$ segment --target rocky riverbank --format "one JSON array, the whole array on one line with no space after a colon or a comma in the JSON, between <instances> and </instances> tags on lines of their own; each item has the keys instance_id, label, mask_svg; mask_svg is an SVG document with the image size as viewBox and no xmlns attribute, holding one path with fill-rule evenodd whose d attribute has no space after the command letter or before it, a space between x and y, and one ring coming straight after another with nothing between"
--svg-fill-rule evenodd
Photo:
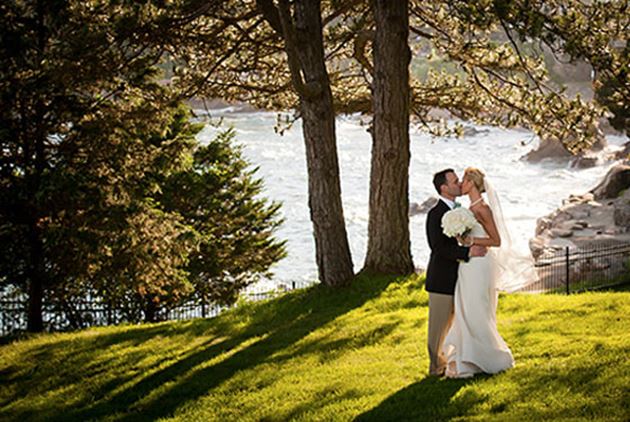
<instances>
[{"instance_id":1,"label":"rocky riverbank","mask_svg":"<svg viewBox=\"0 0 630 422\"><path fill-rule=\"evenodd\" d=\"M550 252L567 247L579 249L595 244L630 243L630 188L630 162L625 162L612 167L601 182L588 192L582 195L571 195L568 199L564 200L562 206L550 214L537 220L536 236L530 240L530 248L534 257L537 258L546 252Z\"/></svg>"},{"instance_id":2,"label":"rocky riverbank","mask_svg":"<svg viewBox=\"0 0 630 422\"><path fill-rule=\"evenodd\" d=\"M597 244L603 244L630 243L630 158L612 167L600 183L588 192L581 195L571 195L565 199L560 207L551 213L538 219L534 238L530 239L529 244L533 257L537 258L546 253L552 253L567 246L573 249L580 249ZM421 203L411 203L409 212L410 216L427 213L435 204L438 198L431 196ZM619 152L617 158L628 157L629 148L627 144L625 149Z\"/></svg>"}]
</instances>

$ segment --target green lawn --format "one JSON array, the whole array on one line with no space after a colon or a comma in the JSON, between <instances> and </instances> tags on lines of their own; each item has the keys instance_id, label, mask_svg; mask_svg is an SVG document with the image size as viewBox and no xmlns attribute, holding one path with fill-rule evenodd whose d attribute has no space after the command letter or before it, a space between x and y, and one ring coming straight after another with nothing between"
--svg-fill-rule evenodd
<instances>
[{"instance_id":1,"label":"green lawn","mask_svg":"<svg viewBox=\"0 0 630 422\"><path fill-rule=\"evenodd\" d=\"M630 291L603 292L574 295L502 295L498 315L499 329L515 355L516 367L497 376L479 376L471 380L450 380L427 377L428 359L426 349L427 299L420 276L403 279L363 278L356 280L353 287L335 291L320 287L293 292L275 300L244 305L213 319L92 329L75 333L41 335L0 347L0 420L180 420L184 421L265 420L437 420L454 419L477 420L630 420Z\"/></svg>"}]
</instances>

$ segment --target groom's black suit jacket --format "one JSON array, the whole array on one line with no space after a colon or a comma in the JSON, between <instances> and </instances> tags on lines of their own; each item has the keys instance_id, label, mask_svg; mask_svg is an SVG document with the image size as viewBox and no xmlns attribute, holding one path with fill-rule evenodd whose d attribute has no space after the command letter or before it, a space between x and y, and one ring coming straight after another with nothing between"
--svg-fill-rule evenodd
<instances>
[{"instance_id":1,"label":"groom's black suit jacket","mask_svg":"<svg viewBox=\"0 0 630 422\"><path fill-rule=\"evenodd\" d=\"M439 293L453 295L454 293L459 264L459 260L468 261L469 248L459 246L456 239L445 235L441 226L441 221L444 214L451 209L443 200L438 200L437 204L429 211L426 222L427 237L431 251L429 263L426 273L426 282L425 287L428 292Z\"/></svg>"}]
</instances>

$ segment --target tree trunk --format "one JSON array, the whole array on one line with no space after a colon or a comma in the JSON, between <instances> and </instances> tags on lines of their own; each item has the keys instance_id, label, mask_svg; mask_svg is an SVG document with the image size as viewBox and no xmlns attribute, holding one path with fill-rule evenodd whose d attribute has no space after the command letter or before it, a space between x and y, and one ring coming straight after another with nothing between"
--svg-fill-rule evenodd
<instances>
[{"instance_id":1,"label":"tree trunk","mask_svg":"<svg viewBox=\"0 0 630 422\"><path fill-rule=\"evenodd\" d=\"M30 203L29 210L29 236L30 260L28 293L27 332L43 332L43 299L46 274L42 231L40 227L40 204L38 198L42 180L42 176L45 169L45 146L46 133L44 123L45 106L42 99L38 98L35 103L33 121L34 130L32 138L26 137L24 141L24 162ZM45 2L41 0L36 4L38 25L38 45L40 54L43 54L46 44L45 11ZM30 144L32 140L34 144L34 159L32 163Z\"/></svg>"},{"instance_id":2,"label":"tree trunk","mask_svg":"<svg viewBox=\"0 0 630 422\"><path fill-rule=\"evenodd\" d=\"M317 265L321 282L330 286L344 285L350 282L354 275L350 250L347 238L341 195L339 168L336 144L335 117L328 74L325 66L320 5L320 0L302 0L295 3L295 27L299 49L297 50L307 92L300 92L303 133L305 143L309 186L309 205L315 240Z\"/></svg>"},{"instance_id":3,"label":"tree trunk","mask_svg":"<svg viewBox=\"0 0 630 422\"><path fill-rule=\"evenodd\" d=\"M43 247L36 223L32 223L30 229L29 237L30 255L30 271L28 290L27 332L39 332L43 331L43 290L44 264Z\"/></svg>"},{"instance_id":4,"label":"tree trunk","mask_svg":"<svg viewBox=\"0 0 630 422\"><path fill-rule=\"evenodd\" d=\"M400 0L374 0L373 5L376 26L374 46L373 102L374 114L372 135L373 139L370 181L368 244L364 270L371 272L391 274L407 274L415 271L410 250L408 207L409 209L408 186L410 154L409 137L409 73L410 51L408 45L408 2Z\"/></svg>"},{"instance_id":5,"label":"tree trunk","mask_svg":"<svg viewBox=\"0 0 630 422\"><path fill-rule=\"evenodd\" d=\"M151 296L141 298L145 301L145 307L144 309L145 317L144 321L148 323L158 322L157 321L158 312L159 308L157 304Z\"/></svg>"},{"instance_id":6,"label":"tree trunk","mask_svg":"<svg viewBox=\"0 0 630 422\"><path fill-rule=\"evenodd\" d=\"M45 154L44 147L46 135L43 123L44 108L42 102L38 101L36 105L34 141L34 167L32 174L28 175L29 209L29 235L30 261L28 295L28 305L27 332L43 332L43 302L44 288L48 283L45 262L45 255L42 229L40 225L42 221L40 200L38 198L41 189L43 174L45 167ZM30 156L24 157L27 164L30 160ZM30 148L25 148L26 152Z\"/></svg>"}]
</instances>

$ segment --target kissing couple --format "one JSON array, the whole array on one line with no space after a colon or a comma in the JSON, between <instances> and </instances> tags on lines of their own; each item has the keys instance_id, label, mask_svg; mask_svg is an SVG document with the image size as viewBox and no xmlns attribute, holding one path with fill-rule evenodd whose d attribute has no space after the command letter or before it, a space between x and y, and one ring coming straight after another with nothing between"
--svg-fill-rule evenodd
<instances>
[{"instance_id":1,"label":"kissing couple","mask_svg":"<svg viewBox=\"0 0 630 422\"><path fill-rule=\"evenodd\" d=\"M497 330L496 313L498 298L498 290L514 291L537 279L532 255L518 253L512 246L497 194L481 170L467 167L461 182L454 170L449 168L434 174L433 183L439 195L438 203L429 211L426 222L427 238L431 251L429 264L427 268L425 287L429 295L428 349L430 360L429 374L454 378L467 378L479 373L495 374L514 366L514 358L509 348ZM467 194L471 202L467 209L455 210L460 207L455 198ZM455 230L450 225L456 221Z\"/></svg>"}]
</instances>

